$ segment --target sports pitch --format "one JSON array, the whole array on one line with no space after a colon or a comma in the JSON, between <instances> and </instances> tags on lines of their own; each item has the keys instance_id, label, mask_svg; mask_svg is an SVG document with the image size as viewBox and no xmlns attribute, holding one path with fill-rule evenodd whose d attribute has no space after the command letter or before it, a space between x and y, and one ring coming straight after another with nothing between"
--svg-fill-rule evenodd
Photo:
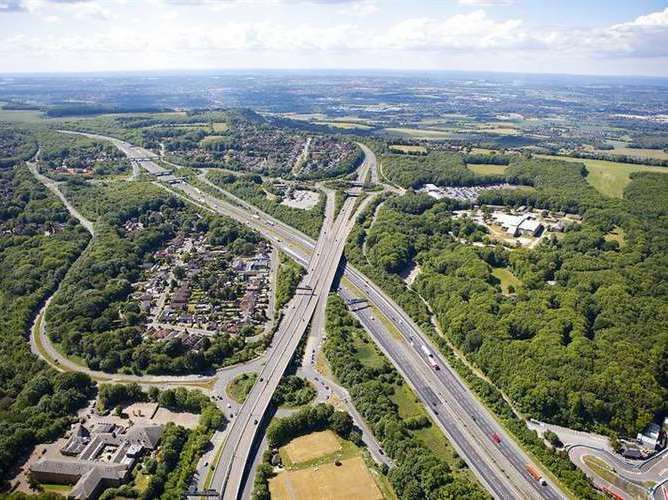
<instances>
[{"instance_id":1,"label":"sports pitch","mask_svg":"<svg viewBox=\"0 0 668 500\"><path fill-rule=\"evenodd\" d=\"M341 465L337 466L332 463L300 470L282 472L269 481L269 486L272 500L294 500L309 499L330 500L382 500L383 496L366 466L362 458L357 457L341 461Z\"/></svg>"},{"instance_id":2,"label":"sports pitch","mask_svg":"<svg viewBox=\"0 0 668 500\"><path fill-rule=\"evenodd\" d=\"M337 437L332 431L323 431L321 432L316 432L293 439L283 449L291 463L296 464L307 462L322 456L328 455L340 450L341 446Z\"/></svg>"}]
</instances>

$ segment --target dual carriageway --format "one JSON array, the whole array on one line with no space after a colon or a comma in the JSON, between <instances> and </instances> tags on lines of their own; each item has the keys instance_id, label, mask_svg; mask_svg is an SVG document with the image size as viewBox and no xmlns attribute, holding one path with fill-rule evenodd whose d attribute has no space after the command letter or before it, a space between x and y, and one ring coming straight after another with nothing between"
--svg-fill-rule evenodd
<instances>
[{"instance_id":1,"label":"dual carriageway","mask_svg":"<svg viewBox=\"0 0 668 500\"><path fill-rule=\"evenodd\" d=\"M377 286L352 266L344 263L341 283L337 291L350 306L354 301L364 300L374 307L356 308L352 311L373 339L417 394L435 421L482 484L496 499L529 498L558 499L567 497L550 479L537 481L530 469L539 469L453 370L428 338L398 305ZM160 185L183 195L201 207L232 218L258 231L308 269L301 285L313 291L309 294L298 293L290 303L273 341L258 379L240 412L231 424L214 472L213 486L226 499L236 499L240 497L252 457L251 451L274 391L311 319L320 301L325 301L340 262L346 238L355 221L353 211L355 198L348 198L332 226L324 227L317 242L227 192L215 197L184 181L171 176L171 172L157 164L158 157L153 153L120 140L94 134L97 139L110 140L138 166L155 176ZM370 169L372 179L377 179L375 155L362 144L365 158L357 180L365 179Z\"/></svg>"}]
</instances>

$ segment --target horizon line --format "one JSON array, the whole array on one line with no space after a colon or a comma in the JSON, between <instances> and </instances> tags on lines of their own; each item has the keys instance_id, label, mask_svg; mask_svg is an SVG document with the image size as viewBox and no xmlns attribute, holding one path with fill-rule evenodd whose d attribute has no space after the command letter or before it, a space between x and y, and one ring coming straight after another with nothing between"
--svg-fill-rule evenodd
<instances>
[{"instance_id":1,"label":"horizon line","mask_svg":"<svg viewBox=\"0 0 668 500\"><path fill-rule=\"evenodd\" d=\"M668 80L668 75L618 74L594 73L535 72L491 70L445 69L395 68L329 68L325 67L309 68L244 68L238 67L236 68L195 68L191 69L175 68L138 70L130 69L80 71L30 71L0 72L0 78L19 76L68 76L85 75L140 74L179 73L244 72L255 73L266 72L331 72L335 73L356 72L362 72L377 73L381 72L404 73L462 73L485 74L545 76L589 77L608 78L632 78Z\"/></svg>"}]
</instances>

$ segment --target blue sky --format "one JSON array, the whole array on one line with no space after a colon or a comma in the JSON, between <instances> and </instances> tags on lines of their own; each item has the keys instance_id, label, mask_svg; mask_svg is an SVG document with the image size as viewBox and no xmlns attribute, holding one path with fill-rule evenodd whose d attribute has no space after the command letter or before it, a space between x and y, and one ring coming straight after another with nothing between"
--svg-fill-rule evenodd
<instances>
[{"instance_id":1,"label":"blue sky","mask_svg":"<svg viewBox=\"0 0 668 500\"><path fill-rule=\"evenodd\" d=\"M445 70L479 70L521 72L668 76L668 1L618 0L288 0L0 0L0 72L25 72L250 68L366 68Z\"/></svg>"}]
</instances>

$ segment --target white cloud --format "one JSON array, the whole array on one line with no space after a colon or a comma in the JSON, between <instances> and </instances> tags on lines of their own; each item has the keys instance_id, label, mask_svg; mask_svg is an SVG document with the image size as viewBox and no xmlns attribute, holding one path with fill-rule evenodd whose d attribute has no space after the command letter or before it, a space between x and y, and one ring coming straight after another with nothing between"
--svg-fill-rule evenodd
<instances>
[{"instance_id":1,"label":"white cloud","mask_svg":"<svg viewBox=\"0 0 668 500\"><path fill-rule=\"evenodd\" d=\"M183 22L182 11L175 5L176 1L228 5L232 2L301 2L305 0L171 0L172 7L164 6L164 0L153 0L157 4L163 3L161 10L156 10L151 24L141 19L141 29L131 23L99 23L92 29L75 29L64 35L49 34L50 29L12 35L0 35L0 52L5 57L47 55L55 60L81 61L86 57L95 59L97 55L131 61L135 64L169 61L171 68L192 60L225 61L237 53L242 60L248 55L259 54L256 60L284 60L308 54L323 65L329 55L354 57L374 63L384 57L402 52L409 61L430 58L437 60L459 57L477 60L502 56L508 60L532 58L541 62L555 60L668 57L668 9L641 16L628 22L595 29L527 26L520 18L498 18L480 10L443 18L415 17L392 23L359 21L342 13L371 16L381 4L374 0L344 1L322 1L318 3L341 4L332 11L342 17L309 22L235 22L230 15L223 23L215 16L205 16L198 22ZM109 20L118 15L95 0L83 2L46 2L42 0L23 0L22 9L36 11L45 22L58 22L61 29L69 18ZM133 20L134 16L123 15L123 19Z\"/></svg>"},{"instance_id":2,"label":"white cloud","mask_svg":"<svg viewBox=\"0 0 668 500\"><path fill-rule=\"evenodd\" d=\"M378 48L407 49L475 49L520 47L526 40L527 36L521 29L522 21L517 19L498 22L489 18L484 11L479 10L466 14L456 15L443 20L427 18L417 18L403 21L393 26L381 35L376 37L374 45Z\"/></svg>"},{"instance_id":3,"label":"white cloud","mask_svg":"<svg viewBox=\"0 0 668 500\"><path fill-rule=\"evenodd\" d=\"M380 11L379 7L375 0L363 0L361 1L349 2L349 5L345 5L341 7L338 11L339 14L344 15L349 15L357 17L366 17L376 13Z\"/></svg>"}]
</instances>

